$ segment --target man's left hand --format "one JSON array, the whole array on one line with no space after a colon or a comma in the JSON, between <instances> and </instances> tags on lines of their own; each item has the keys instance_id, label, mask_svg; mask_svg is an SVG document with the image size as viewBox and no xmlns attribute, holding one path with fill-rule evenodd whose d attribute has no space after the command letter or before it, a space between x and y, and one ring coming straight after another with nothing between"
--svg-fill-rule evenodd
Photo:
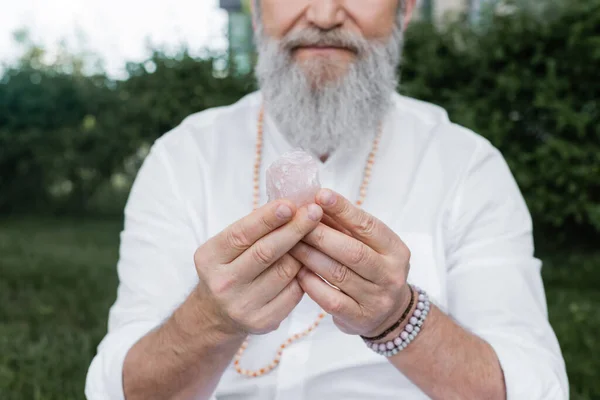
<instances>
[{"instance_id":1,"label":"man's left hand","mask_svg":"<svg viewBox=\"0 0 600 400\"><path fill-rule=\"evenodd\" d=\"M385 224L356 206L342 196L325 188L318 193L317 202L322 208L326 217L319 225L291 250L290 254L304 265L298 274L298 281L306 293L328 313L333 316L335 324L344 332L350 334L357 334L369 337L379 335L387 328L396 322L408 305L410 296L410 288L406 281L409 269L410 251L401 239Z\"/></svg>"}]
</instances>

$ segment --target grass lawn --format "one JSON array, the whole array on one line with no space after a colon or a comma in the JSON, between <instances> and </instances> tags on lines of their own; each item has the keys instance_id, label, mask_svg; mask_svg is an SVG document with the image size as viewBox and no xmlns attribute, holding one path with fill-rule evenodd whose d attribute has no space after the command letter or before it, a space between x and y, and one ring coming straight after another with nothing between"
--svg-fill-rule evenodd
<instances>
[{"instance_id":1,"label":"grass lawn","mask_svg":"<svg viewBox=\"0 0 600 400\"><path fill-rule=\"evenodd\" d=\"M117 281L115 267L121 221L12 219L0 221L0 399L55 400L82 399L85 374L98 342L105 333L107 312L115 297ZM595 254L548 255L542 257L546 264L544 271L551 320L561 343L568 367L572 399L600 399L600 312L600 252Z\"/></svg>"}]
</instances>

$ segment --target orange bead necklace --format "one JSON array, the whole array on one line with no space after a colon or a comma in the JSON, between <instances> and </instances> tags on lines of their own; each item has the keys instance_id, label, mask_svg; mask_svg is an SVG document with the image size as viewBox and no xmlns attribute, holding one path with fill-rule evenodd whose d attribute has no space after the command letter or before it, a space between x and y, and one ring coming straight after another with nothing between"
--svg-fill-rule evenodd
<instances>
[{"instance_id":1,"label":"orange bead necklace","mask_svg":"<svg viewBox=\"0 0 600 400\"><path fill-rule=\"evenodd\" d=\"M291 336L280 345L273 360L265 367L255 370L243 369L240 365L241 358L249 344L249 339L246 338L234 357L234 368L239 374L251 377L258 377L267 374L278 366L284 349L288 347L294 342L306 336L318 327L327 314L321 311L315 321L305 330ZM260 204L260 176L262 161L264 114L264 107L261 107L257 124L257 135L253 176L253 210L259 208ZM359 197L355 205L362 206L366 197L369 184L375 159L382 133L381 127L373 142L372 149L368 157L364 170L362 183L359 190Z\"/></svg>"}]
</instances>

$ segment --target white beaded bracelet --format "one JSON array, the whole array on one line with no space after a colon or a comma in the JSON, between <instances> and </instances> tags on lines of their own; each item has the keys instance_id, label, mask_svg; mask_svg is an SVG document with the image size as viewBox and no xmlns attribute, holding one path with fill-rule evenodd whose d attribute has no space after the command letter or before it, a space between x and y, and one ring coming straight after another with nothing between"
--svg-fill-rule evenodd
<instances>
[{"instance_id":1,"label":"white beaded bracelet","mask_svg":"<svg viewBox=\"0 0 600 400\"><path fill-rule=\"evenodd\" d=\"M402 332L395 338L384 343L374 343L365 339L367 346L380 355L388 357L394 356L404 349L417 337L428 314L430 309L430 302L428 297L424 290L415 286L412 287L418 292L418 299L417 306L409 320L409 322L404 328Z\"/></svg>"}]
</instances>

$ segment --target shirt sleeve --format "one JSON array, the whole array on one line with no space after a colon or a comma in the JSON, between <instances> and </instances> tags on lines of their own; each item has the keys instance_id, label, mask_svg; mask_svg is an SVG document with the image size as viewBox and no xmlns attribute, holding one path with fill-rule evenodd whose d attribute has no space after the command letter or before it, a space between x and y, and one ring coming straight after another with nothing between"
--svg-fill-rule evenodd
<instances>
[{"instance_id":1,"label":"shirt sleeve","mask_svg":"<svg viewBox=\"0 0 600 400\"><path fill-rule=\"evenodd\" d=\"M564 362L557 339L548 321L546 300L541 275L541 262L534 257L531 217L517 185L502 155L486 141L481 140L461 183L452 207L446 253L448 264L448 313L461 325L488 342L496 352L504 373L508 400L560 400L569 398L568 382Z\"/></svg>"},{"instance_id":2,"label":"shirt sleeve","mask_svg":"<svg viewBox=\"0 0 600 400\"><path fill-rule=\"evenodd\" d=\"M90 400L124 400L122 376L123 364L127 352L138 340L157 327L181 304L189 293L181 288L193 288L195 273L193 255L197 246L193 230L188 221L183 203L175 181L172 166L159 140L153 147L138 173L125 209L125 221L122 233L118 266L119 286L116 300L109 313L108 332L100 344L88 372L84 394Z\"/></svg>"}]
</instances>

